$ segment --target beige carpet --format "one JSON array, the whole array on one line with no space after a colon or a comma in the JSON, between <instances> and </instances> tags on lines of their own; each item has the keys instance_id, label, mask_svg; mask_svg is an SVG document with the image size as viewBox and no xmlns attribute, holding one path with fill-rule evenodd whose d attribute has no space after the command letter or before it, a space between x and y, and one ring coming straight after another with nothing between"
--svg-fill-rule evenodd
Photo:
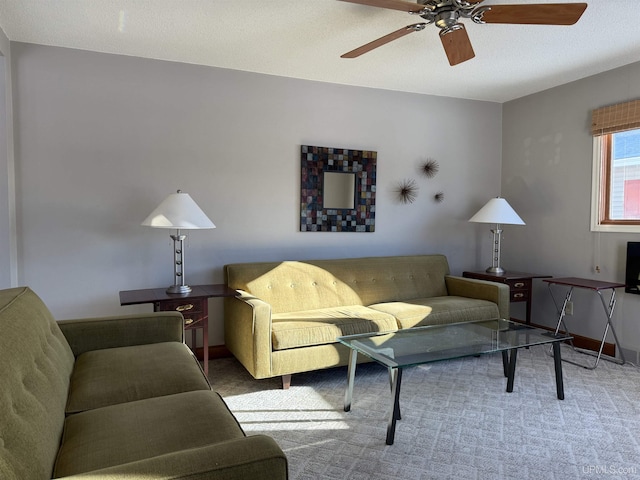
<instances>
[{"instance_id":1,"label":"beige carpet","mask_svg":"<svg viewBox=\"0 0 640 480\"><path fill-rule=\"evenodd\" d=\"M342 411L347 367L293 376L292 387L286 391L280 389L279 379L254 380L235 359L219 359L210 361L209 376L215 390L221 393L248 435L263 433L275 438L287 455L291 480L328 479L386 480L391 479L518 479L640 479L640 371L632 365L621 366L602 361L594 372L564 363L565 401L557 400L552 359L542 346L519 351L514 391L507 394L500 355L475 357L410 368L404 371L401 396L402 420L398 422L394 445L386 446L385 438L390 399L387 371L374 364L358 365L351 413ZM563 346L563 356L591 362L592 358L572 352Z\"/></svg>"}]
</instances>

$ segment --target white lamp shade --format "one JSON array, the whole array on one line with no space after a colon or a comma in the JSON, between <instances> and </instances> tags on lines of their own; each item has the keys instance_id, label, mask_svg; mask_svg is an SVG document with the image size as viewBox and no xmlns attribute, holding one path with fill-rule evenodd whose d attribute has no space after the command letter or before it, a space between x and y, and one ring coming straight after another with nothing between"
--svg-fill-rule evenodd
<instances>
[{"instance_id":1,"label":"white lamp shade","mask_svg":"<svg viewBox=\"0 0 640 480\"><path fill-rule=\"evenodd\" d=\"M505 199L500 197L496 197L489 200L474 216L469 219L469 222L500 224L504 224L525 225L525 223L513 209Z\"/></svg>"},{"instance_id":2,"label":"white lamp shade","mask_svg":"<svg viewBox=\"0 0 640 480\"><path fill-rule=\"evenodd\" d=\"M203 229L216 228L212 222L189 195L178 190L177 193L169 195L142 223L142 225L157 228L190 229Z\"/></svg>"}]
</instances>

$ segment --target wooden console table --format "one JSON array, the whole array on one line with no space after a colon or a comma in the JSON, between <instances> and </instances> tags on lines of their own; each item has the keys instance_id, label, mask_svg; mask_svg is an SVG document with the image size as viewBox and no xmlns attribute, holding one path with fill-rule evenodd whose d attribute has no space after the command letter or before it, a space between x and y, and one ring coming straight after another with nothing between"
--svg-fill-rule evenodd
<instances>
[{"instance_id":1,"label":"wooden console table","mask_svg":"<svg viewBox=\"0 0 640 480\"><path fill-rule=\"evenodd\" d=\"M215 297L230 297L235 296L237 292L223 284L204 285L192 286L192 291L185 294L168 294L165 288L159 288L123 291L119 292L121 306L129 305L153 303L154 311L177 311L183 314L185 331L191 330L192 342L192 351L196 349L196 338L195 334L197 329L203 329L203 357L204 371L208 376L208 299Z\"/></svg>"},{"instance_id":2,"label":"wooden console table","mask_svg":"<svg viewBox=\"0 0 640 480\"><path fill-rule=\"evenodd\" d=\"M616 289L625 287L625 283L618 283L572 277L560 278L545 279L544 281L548 283L550 293L558 314L558 321L555 332L557 334L562 324L567 335L571 335L564 321L566 313L566 307L571 298L574 288L580 288L594 291L599 296L603 306L606 319L606 324L600 346L594 365L585 365L564 359L562 360L587 369L595 369L601 357L616 363L621 364L625 364L625 357L620 344L611 320L614 312L616 301ZM610 328L621 359L603 357L603 350L607 334ZM565 287L568 287L561 308L556 300L552 287L553 285ZM594 354L594 352L573 347L573 343L571 343L572 347L577 351L588 354ZM610 295L608 303L605 299L602 292L610 289Z\"/></svg>"},{"instance_id":3,"label":"wooden console table","mask_svg":"<svg viewBox=\"0 0 640 480\"><path fill-rule=\"evenodd\" d=\"M462 277L490 281L507 284L510 289L510 302L526 302L526 314L525 323L530 324L531 320L532 285L534 279L552 278L550 275L543 275L520 272L508 271L501 274L489 273L485 271L480 272L474 271L464 271Z\"/></svg>"}]
</instances>

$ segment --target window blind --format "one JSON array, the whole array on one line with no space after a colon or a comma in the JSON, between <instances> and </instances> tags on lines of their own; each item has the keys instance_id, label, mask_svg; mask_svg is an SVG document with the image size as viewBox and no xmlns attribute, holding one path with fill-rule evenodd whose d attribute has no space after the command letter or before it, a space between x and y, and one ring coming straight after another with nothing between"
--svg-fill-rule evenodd
<instances>
[{"instance_id":1,"label":"window blind","mask_svg":"<svg viewBox=\"0 0 640 480\"><path fill-rule=\"evenodd\" d=\"M640 99L609 106L599 108L592 111L592 124L591 131L593 136L598 136L611 133L615 133L640 128Z\"/></svg>"}]
</instances>

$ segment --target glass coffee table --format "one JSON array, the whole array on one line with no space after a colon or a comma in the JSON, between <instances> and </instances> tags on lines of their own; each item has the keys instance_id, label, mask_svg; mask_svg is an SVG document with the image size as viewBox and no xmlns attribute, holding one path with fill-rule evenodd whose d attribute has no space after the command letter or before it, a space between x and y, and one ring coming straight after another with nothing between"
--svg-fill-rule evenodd
<instances>
[{"instance_id":1,"label":"glass coffee table","mask_svg":"<svg viewBox=\"0 0 640 480\"><path fill-rule=\"evenodd\" d=\"M444 360L502 352L504 376L508 378L506 392L513 392L513 387L518 349L537 345L552 344L553 350L557 398L563 401L564 395L560 342L571 339L570 335L559 334L506 320L497 319L488 321L476 321L442 325L412 328L391 332L361 334L339 337L338 341L351 349L348 370L348 384L345 395L344 410L348 412L351 408L357 357L359 353L388 368L390 377L392 404L387 431L386 444L392 445L394 441L396 422L401 417L399 403L402 375L403 368Z\"/></svg>"}]
</instances>

